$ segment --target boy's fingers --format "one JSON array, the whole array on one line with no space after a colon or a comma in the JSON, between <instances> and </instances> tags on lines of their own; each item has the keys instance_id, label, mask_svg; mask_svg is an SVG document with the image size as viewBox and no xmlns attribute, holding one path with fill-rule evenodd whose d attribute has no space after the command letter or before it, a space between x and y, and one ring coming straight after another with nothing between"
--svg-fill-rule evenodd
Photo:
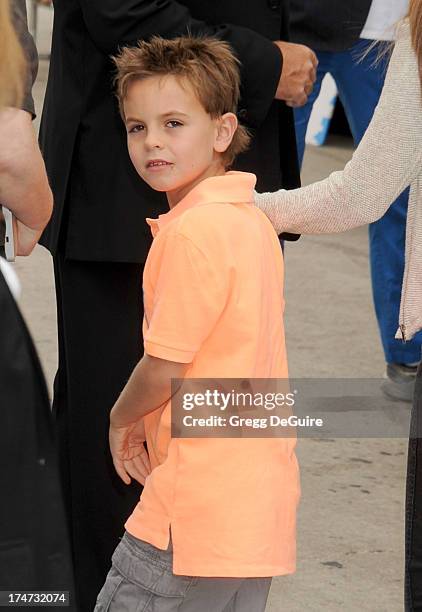
<instances>
[{"instance_id":1,"label":"boy's fingers","mask_svg":"<svg viewBox=\"0 0 422 612\"><path fill-rule=\"evenodd\" d=\"M140 456L138 456L134 458L134 463L139 472L141 473L145 481L150 472L148 468L142 460Z\"/></svg>"},{"instance_id":2,"label":"boy's fingers","mask_svg":"<svg viewBox=\"0 0 422 612\"><path fill-rule=\"evenodd\" d=\"M146 477L145 470L142 464L141 468L134 459L132 459L125 462L125 466L128 473L136 480L144 486Z\"/></svg>"},{"instance_id":3,"label":"boy's fingers","mask_svg":"<svg viewBox=\"0 0 422 612\"><path fill-rule=\"evenodd\" d=\"M116 471L119 476L123 481L123 482L128 485L132 482L127 472L124 467L123 462L113 459L113 463Z\"/></svg>"},{"instance_id":4,"label":"boy's fingers","mask_svg":"<svg viewBox=\"0 0 422 612\"><path fill-rule=\"evenodd\" d=\"M139 456L146 468L148 475L151 471L151 466L150 462L149 457L146 451L143 451Z\"/></svg>"}]
</instances>

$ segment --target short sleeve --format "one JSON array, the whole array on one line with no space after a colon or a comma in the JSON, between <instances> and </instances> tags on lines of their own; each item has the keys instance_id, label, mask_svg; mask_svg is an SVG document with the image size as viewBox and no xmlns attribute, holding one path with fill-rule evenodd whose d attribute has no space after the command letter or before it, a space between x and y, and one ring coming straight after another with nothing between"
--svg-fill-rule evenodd
<instances>
[{"instance_id":1,"label":"short sleeve","mask_svg":"<svg viewBox=\"0 0 422 612\"><path fill-rule=\"evenodd\" d=\"M147 354L158 358L181 363L191 363L201 347L213 330L223 312L229 296L229 276L228 267L221 257L216 257L217 252L206 252L181 233L174 233L167 238L161 256L154 293L154 301L149 320L145 320L144 347Z\"/></svg>"}]
</instances>

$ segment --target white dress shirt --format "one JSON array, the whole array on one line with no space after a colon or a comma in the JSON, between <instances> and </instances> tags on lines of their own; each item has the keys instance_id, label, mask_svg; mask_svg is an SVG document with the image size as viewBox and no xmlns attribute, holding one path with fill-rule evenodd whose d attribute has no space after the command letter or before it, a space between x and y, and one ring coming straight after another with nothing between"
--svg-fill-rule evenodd
<instances>
[{"instance_id":1,"label":"white dress shirt","mask_svg":"<svg viewBox=\"0 0 422 612\"><path fill-rule=\"evenodd\" d=\"M409 0L373 0L370 9L365 25L360 36L361 38L373 40L395 40L396 27L398 23L407 13L409 4Z\"/></svg>"}]
</instances>

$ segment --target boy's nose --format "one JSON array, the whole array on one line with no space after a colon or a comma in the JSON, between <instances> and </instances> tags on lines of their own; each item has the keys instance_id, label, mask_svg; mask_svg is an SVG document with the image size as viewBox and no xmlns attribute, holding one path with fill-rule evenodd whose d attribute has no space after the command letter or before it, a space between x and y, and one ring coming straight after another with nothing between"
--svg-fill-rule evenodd
<instances>
[{"instance_id":1,"label":"boy's nose","mask_svg":"<svg viewBox=\"0 0 422 612\"><path fill-rule=\"evenodd\" d=\"M145 145L149 150L156 149L160 149L162 148L162 144L161 140L156 132L148 132L148 133L145 140Z\"/></svg>"}]
</instances>

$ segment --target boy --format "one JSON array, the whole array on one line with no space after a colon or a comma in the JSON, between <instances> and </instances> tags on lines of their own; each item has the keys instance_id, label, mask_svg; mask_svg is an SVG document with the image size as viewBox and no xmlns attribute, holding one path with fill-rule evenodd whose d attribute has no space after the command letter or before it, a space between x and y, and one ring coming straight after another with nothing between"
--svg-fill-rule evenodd
<instances>
[{"instance_id":1,"label":"boy","mask_svg":"<svg viewBox=\"0 0 422 612\"><path fill-rule=\"evenodd\" d=\"M249 137L236 118L240 79L236 60L226 44L214 39L181 38L167 41L157 37L134 48L125 48L116 59L119 107L127 129L130 157L140 176L154 189L166 192L171 211L149 222L154 238L144 272L144 355L112 410L110 418L110 446L116 470L126 484L133 477L145 485L140 502L125 525L127 531L113 556L113 565L97 601L96 611L151 610L159 612L227 611L258 612L264 610L272 577L295 571L295 519L299 490L297 461L294 452L295 440L286 438L232 439L223 438L181 439L170 437L170 379L175 378L287 378L283 322L283 261L277 236L265 216L253 205L255 175L227 171L237 154L246 149ZM148 455L142 445L146 438Z\"/></svg>"}]
</instances>

